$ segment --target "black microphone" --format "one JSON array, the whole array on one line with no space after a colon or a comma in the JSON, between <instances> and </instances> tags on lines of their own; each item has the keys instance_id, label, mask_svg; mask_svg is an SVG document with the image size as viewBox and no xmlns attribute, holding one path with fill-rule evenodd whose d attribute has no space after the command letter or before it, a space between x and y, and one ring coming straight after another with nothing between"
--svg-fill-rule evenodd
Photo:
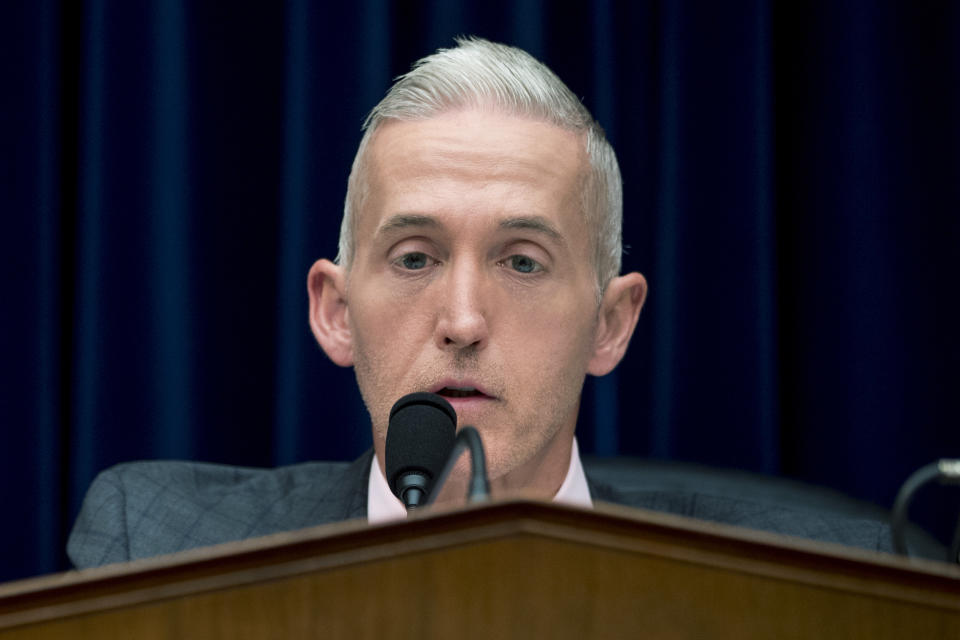
<instances>
[{"instance_id":1,"label":"black microphone","mask_svg":"<svg viewBox=\"0 0 960 640\"><path fill-rule=\"evenodd\" d=\"M419 392L407 395L398 400L391 409L385 447L385 464L387 480L392 492L402 501L408 510L424 504L435 479L443 467L454 445L455 440L457 415L450 403L437 394Z\"/></svg>"}]
</instances>

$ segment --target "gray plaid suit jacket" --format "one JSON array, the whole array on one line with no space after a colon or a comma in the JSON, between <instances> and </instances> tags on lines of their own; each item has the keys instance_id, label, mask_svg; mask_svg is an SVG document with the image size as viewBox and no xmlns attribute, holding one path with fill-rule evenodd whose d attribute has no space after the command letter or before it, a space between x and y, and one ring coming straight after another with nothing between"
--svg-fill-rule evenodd
<instances>
[{"instance_id":1,"label":"gray plaid suit jacket","mask_svg":"<svg viewBox=\"0 0 960 640\"><path fill-rule=\"evenodd\" d=\"M306 463L272 469L255 469L191 462L166 461L125 463L102 472L90 487L68 542L68 554L76 567L81 568L175 552L187 549L366 516L368 483L372 449L352 463ZM691 491L622 489L592 480L587 469L591 495L596 500L666 512L772 532L890 552L890 537L888 525L876 520L852 518Z\"/></svg>"}]
</instances>

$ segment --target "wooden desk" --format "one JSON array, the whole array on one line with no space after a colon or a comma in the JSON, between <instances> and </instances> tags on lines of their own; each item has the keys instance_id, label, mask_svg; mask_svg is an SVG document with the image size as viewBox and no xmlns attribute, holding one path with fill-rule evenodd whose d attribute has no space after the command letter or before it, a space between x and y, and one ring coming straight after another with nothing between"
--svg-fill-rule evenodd
<instances>
[{"instance_id":1,"label":"wooden desk","mask_svg":"<svg viewBox=\"0 0 960 640\"><path fill-rule=\"evenodd\" d=\"M593 511L517 499L443 513L424 514L404 522L370 527L358 521L314 528L128 563L31 579L0 586L0 640L8 638L465 638L596 638L619 637L674 638L944 638L960 640L960 568L776 536L667 515L602 505Z\"/></svg>"}]
</instances>

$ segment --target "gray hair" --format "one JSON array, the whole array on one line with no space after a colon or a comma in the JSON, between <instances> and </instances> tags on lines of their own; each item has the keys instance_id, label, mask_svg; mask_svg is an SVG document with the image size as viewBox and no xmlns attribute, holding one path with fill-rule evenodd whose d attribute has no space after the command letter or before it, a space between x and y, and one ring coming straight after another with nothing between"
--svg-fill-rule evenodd
<instances>
[{"instance_id":1,"label":"gray hair","mask_svg":"<svg viewBox=\"0 0 960 640\"><path fill-rule=\"evenodd\" d=\"M387 120L415 121L429 119L452 109L489 106L506 113L541 120L585 136L589 168L583 181L582 207L589 226L596 230L594 255L599 291L603 291L609 281L619 273L621 264L622 184L616 156L602 129L581 102L550 69L522 50L474 37L456 39L457 47L441 50L416 62L410 72L399 77L383 99L370 113L363 126L365 132L358 149L349 179L340 236L338 262L349 268L354 248L355 213L360 211L369 191L366 175L366 151L375 132Z\"/></svg>"}]
</instances>

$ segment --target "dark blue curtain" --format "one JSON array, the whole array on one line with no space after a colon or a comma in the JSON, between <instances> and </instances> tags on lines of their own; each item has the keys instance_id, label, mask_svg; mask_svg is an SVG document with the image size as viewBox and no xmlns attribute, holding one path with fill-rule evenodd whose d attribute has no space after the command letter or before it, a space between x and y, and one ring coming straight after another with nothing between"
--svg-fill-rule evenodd
<instances>
[{"instance_id":1,"label":"dark blue curtain","mask_svg":"<svg viewBox=\"0 0 960 640\"><path fill-rule=\"evenodd\" d=\"M587 383L579 433L584 452L687 460L779 474L828 485L887 506L908 472L938 457L959 456L960 320L960 11L955 3L591 2L397 2L369 0L338 4L91 0L78 4L41 0L4 8L0 28L0 208L0 416L2 420L0 580L65 569L64 542L87 485L98 471L121 460L183 458L247 465L279 465L307 459L350 459L369 445L368 421L351 373L327 362L308 332L305 275L313 259L334 256L345 184L365 113L412 61L466 33L522 46L552 67L586 103L608 132L622 163L625 187L625 268L646 273L652 290L629 353L616 373ZM948 530L953 521L946 493L923 497L917 509L934 530Z\"/></svg>"}]
</instances>

